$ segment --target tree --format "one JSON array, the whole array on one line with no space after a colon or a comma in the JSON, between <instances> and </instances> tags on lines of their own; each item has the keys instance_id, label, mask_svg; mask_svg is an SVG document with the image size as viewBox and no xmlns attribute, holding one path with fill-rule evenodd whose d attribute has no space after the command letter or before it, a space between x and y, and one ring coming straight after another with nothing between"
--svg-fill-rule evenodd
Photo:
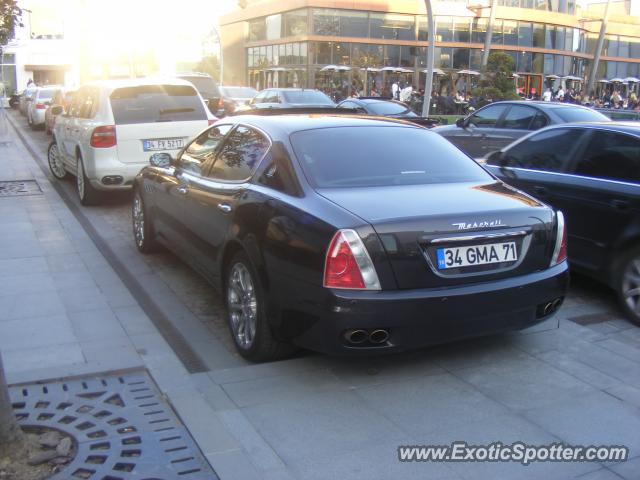
<instances>
[{"instance_id":1,"label":"tree","mask_svg":"<svg viewBox=\"0 0 640 480\"><path fill-rule=\"evenodd\" d=\"M0 355L0 457L6 454L13 449L19 449L23 444L21 431L18 426L11 406L6 379L3 368L2 359ZM17 6L17 0L0 0L0 57L3 53L3 47L15 36L15 27L22 26L21 19L22 10Z\"/></svg>"},{"instance_id":2,"label":"tree","mask_svg":"<svg viewBox=\"0 0 640 480\"><path fill-rule=\"evenodd\" d=\"M210 74L209 75L218 82L220 75L220 67L219 60L217 56L204 56L195 68L198 72Z\"/></svg>"},{"instance_id":3,"label":"tree","mask_svg":"<svg viewBox=\"0 0 640 480\"><path fill-rule=\"evenodd\" d=\"M504 52L500 51L495 51L490 53L486 69L484 71L478 87L472 92L475 97L493 101L502 100L509 100L519 98L516 92L513 76L515 63L512 57Z\"/></svg>"}]
</instances>

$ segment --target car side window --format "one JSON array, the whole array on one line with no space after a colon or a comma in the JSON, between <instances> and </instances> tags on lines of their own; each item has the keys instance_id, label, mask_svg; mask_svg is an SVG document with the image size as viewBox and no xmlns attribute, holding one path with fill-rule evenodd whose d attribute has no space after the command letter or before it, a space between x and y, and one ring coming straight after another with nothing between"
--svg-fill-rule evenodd
<instances>
[{"instance_id":1,"label":"car side window","mask_svg":"<svg viewBox=\"0 0 640 480\"><path fill-rule=\"evenodd\" d=\"M527 106L513 105L507 113L502 124L502 128L509 129L527 130L536 116L537 111L533 108Z\"/></svg>"},{"instance_id":2,"label":"car side window","mask_svg":"<svg viewBox=\"0 0 640 480\"><path fill-rule=\"evenodd\" d=\"M470 117L469 123L477 127L482 128L487 128L494 127L503 113L506 107L503 105L492 105L484 108L480 110L474 114Z\"/></svg>"},{"instance_id":3,"label":"car side window","mask_svg":"<svg viewBox=\"0 0 640 480\"><path fill-rule=\"evenodd\" d=\"M263 103L268 91L264 91L259 93L252 99L251 104Z\"/></svg>"},{"instance_id":4,"label":"car side window","mask_svg":"<svg viewBox=\"0 0 640 480\"><path fill-rule=\"evenodd\" d=\"M532 122L529 128L529 129L534 131L542 128L548 125L549 121L547 117L544 113L540 112L538 112Z\"/></svg>"},{"instance_id":5,"label":"car side window","mask_svg":"<svg viewBox=\"0 0 640 480\"><path fill-rule=\"evenodd\" d=\"M505 151L501 156L491 157L487 163L504 167L518 168L554 172L560 172L565 170L570 160L570 156L577 143L584 133L582 129L572 128L562 128L545 131L532 136Z\"/></svg>"},{"instance_id":6,"label":"car side window","mask_svg":"<svg viewBox=\"0 0 640 480\"><path fill-rule=\"evenodd\" d=\"M80 118L89 119L94 117L97 110L98 98L98 91L95 89L87 89L83 96L78 115Z\"/></svg>"},{"instance_id":7,"label":"car side window","mask_svg":"<svg viewBox=\"0 0 640 480\"><path fill-rule=\"evenodd\" d=\"M279 103L279 95L277 91L274 90L269 93L264 101L266 103Z\"/></svg>"},{"instance_id":8,"label":"car side window","mask_svg":"<svg viewBox=\"0 0 640 480\"><path fill-rule=\"evenodd\" d=\"M348 101L344 101L340 106L340 107L345 108L357 109L358 107L358 105L354 102Z\"/></svg>"},{"instance_id":9,"label":"car side window","mask_svg":"<svg viewBox=\"0 0 640 480\"><path fill-rule=\"evenodd\" d=\"M583 176L604 179L621 181L640 184L640 140L631 136L620 133L608 131L595 131L584 153L577 161L572 173Z\"/></svg>"},{"instance_id":10,"label":"car side window","mask_svg":"<svg viewBox=\"0 0 640 480\"><path fill-rule=\"evenodd\" d=\"M213 154L224 138L227 133L231 130L232 125L220 125L211 128L205 131L190 144L187 147L180 159L180 167L184 170L202 176L203 166L208 159L212 158Z\"/></svg>"},{"instance_id":11,"label":"car side window","mask_svg":"<svg viewBox=\"0 0 640 480\"><path fill-rule=\"evenodd\" d=\"M81 108L84 103L86 96L86 90L82 90L77 92L77 93L74 97L72 102L68 110L68 115L72 117L79 117L80 115Z\"/></svg>"},{"instance_id":12,"label":"car side window","mask_svg":"<svg viewBox=\"0 0 640 480\"><path fill-rule=\"evenodd\" d=\"M229 134L216 159L210 172L209 177L217 180L230 181L241 181L249 179L261 160L269 149L271 143L267 138L257 131L251 128L244 126L239 126Z\"/></svg>"}]
</instances>

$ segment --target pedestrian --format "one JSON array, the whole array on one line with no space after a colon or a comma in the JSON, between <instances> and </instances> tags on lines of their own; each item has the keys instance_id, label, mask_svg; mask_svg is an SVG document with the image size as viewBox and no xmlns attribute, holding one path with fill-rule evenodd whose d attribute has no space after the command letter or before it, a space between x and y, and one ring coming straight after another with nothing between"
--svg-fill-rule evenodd
<instances>
[{"instance_id":1,"label":"pedestrian","mask_svg":"<svg viewBox=\"0 0 640 480\"><path fill-rule=\"evenodd\" d=\"M392 84L391 89L392 97L397 100L399 99L399 95L400 89L398 84L395 80Z\"/></svg>"},{"instance_id":2,"label":"pedestrian","mask_svg":"<svg viewBox=\"0 0 640 480\"><path fill-rule=\"evenodd\" d=\"M547 88L543 94L542 99L546 102L550 102L552 98L552 93L550 88Z\"/></svg>"}]
</instances>

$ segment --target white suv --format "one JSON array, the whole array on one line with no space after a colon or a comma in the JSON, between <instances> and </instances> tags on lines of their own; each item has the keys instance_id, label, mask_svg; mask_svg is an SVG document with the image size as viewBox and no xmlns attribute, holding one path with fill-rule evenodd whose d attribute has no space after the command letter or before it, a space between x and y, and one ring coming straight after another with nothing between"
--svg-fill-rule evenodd
<instances>
[{"instance_id":1,"label":"white suv","mask_svg":"<svg viewBox=\"0 0 640 480\"><path fill-rule=\"evenodd\" d=\"M95 204L99 199L99 191L130 189L138 172L149 163L149 158L153 153L177 151L187 144L188 140L215 121L203 100L191 83L177 79L147 79L137 79L97 82L82 86L77 92L69 109L57 118L53 130L53 139L48 150L48 161L52 174L59 179L64 179L69 173L76 176L78 194L83 205Z\"/></svg>"},{"instance_id":2,"label":"white suv","mask_svg":"<svg viewBox=\"0 0 640 480\"><path fill-rule=\"evenodd\" d=\"M62 87L58 86L48 86L44 87L38 87L35 91L32 101L28 103L26 108L27 118L27 122L32 129L40 128L44 126L45 122L45 114L46 110L49 105L52 98Z\"/></svg>"}]
</instances>

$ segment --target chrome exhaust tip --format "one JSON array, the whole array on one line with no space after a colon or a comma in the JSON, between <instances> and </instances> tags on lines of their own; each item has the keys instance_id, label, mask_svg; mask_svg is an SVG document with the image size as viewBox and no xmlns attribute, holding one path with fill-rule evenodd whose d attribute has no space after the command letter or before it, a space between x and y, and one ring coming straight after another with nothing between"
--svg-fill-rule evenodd
<instances>
[{"instance_id":1,"label":"chrome exhaust tip","mask_svg":"<svg viewBox=\"0 0 640 480\"><path fill-rule=\"evenodd\" d=\"M388 331L382 329L378 329L371 332L369 336L370 343L379 344L385 343L388 339L389 335Z\"/></svg>"},{"instance_id":2,"label":"chrome exhaust tip","mask_svg":"<svg viewBox=\"0 0 640 480\"><path fill-rule=\"evenodd\" d=\"M553 301L553 309L554 311L558 309L562 304L563 303L563 299L562 298L558 298Z\"/></svg>"},{"instance_id":3,"label":"chrome exhaust tip","mask_svg":"<svg viewBox=\"0 0 640 480\"><path fill-rule=\"evenodd\" d=\"M345 332L344 337L349 343L354 344L360 344L366 341L368 337L367 331L359 329L357 330L349 330Z\"/></svg>"},{"instance_id":4,"label":"chrome exhaust tip","mask_svg":"<svg viewBox=\"0 0 640 480\"><path fill-rule=\"evenodd\" d=\"M549 303L545 304L543 311L544 316L546 316L550 314L554 311L554 302L547 302Z\"/></svg>"}]
</instances>

